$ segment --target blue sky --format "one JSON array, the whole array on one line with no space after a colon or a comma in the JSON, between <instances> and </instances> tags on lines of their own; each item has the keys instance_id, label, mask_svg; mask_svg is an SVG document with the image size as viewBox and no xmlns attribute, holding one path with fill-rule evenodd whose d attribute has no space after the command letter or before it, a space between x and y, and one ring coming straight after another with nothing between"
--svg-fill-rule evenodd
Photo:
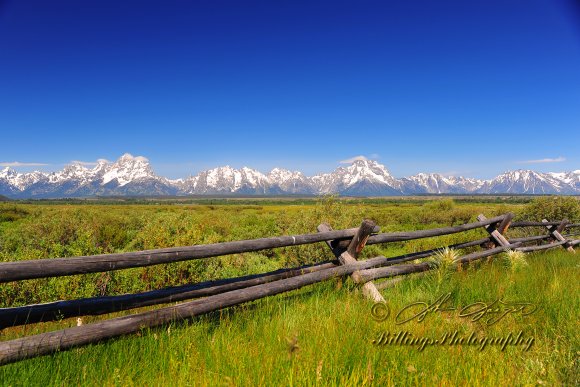
<instances>
[{"instance_id":1,"label":"blue sky","mask_svg":"<svg viewBox=\"0 0 580 387\"><path fill-rule=\"evenodd\" d=\"M0 1L0 165L15 162L49 165L16 167L22 171L33 169L54 170L73 160L116 159L125 152L148 157L158 174L179 178L218 165L249 166L265 171L277 166L301 170L310 175L335 169L340 161L362 154L386 165L396 177L427 171L488 178L510 169L529 168L541 171L580 170L580 12L572 0L441 1L190 1Z\"/></svg>"}]
</instances>

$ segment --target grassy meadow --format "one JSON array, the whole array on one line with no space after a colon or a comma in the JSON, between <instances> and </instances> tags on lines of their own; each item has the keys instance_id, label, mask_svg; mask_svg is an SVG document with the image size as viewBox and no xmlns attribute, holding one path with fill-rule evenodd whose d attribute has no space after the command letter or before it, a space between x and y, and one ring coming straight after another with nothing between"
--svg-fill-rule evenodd
<instances>
[{"instance_id":1,"label":"grassy meadow","mask_svg":"<svg viewBox=\"0 0 580 387\"><path fill-rule=\"evenodd\" d=\"M0 367L0 385L432 385L575 385L579 384L578 289L578 257L559 249L525 256L525 262L516 265L504 256L457 270L443 267L424 276L414 276L382 291L391 313L383 322L372 315L372 306L349 280L336 279L158 329L145 329L131 336ZM355 227L366 217L375 220L383 232L424 229L472 222L480 212L490 217L512 210L521 219L543 216L554 219L564 212L572 221L580 217L577 199L504 200L415 198L410 200L344 200L325 198L316 200L206 200L198 202L62 202L0 203L0 261L98 254L315 232L317 224L328 221L335 229ZM262 272L332 259L328 249L323 243L112 272L0 284L0 308L58 300L152 290L163 287ZM510 313L494 324L459 316L459 311L429 313L424 320L396 324L396 312L417 301L432 303L440 296L450 294L445 307L463 307L479 302L527 302L538 308L532 314ZM473 230L462 234L365 247L364 256L392 256L485 237L485 230ZM527 351L523 345L486 346L450 344L453 332L459 337L498 338L517 335L534 340ZM1 341L76 325L76 318L0 330ZM418 345L376 344L380 335L402 333L418 338L449 338L443 345L428 345L421 351ZM83 317L84 324L136 311L129 311L101 316ZM511 230L509 236L520 236L524 231Z\"/></svg>"}]
</instances>

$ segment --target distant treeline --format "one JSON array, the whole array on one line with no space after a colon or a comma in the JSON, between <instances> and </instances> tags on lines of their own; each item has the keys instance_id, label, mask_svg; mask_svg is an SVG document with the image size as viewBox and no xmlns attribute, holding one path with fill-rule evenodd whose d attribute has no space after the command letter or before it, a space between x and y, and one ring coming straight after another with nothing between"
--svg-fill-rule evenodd
<instances>
[{"instance_id":1,"label":"distant treeline","mask_svg":"<svg viewBox=\"0 0 580 387\"><path fill-rule=\"evenodd\" d=\"M316 204L323 196L199 196L182 197L178 196L134 197L116 196L106 197L73 198L51 199L10 199L0 194L0 201L11 201L19 203L32 204L145 204L153 205L160 204L190 204L213 205L277 205L281 204L290 205L301 205ZM530 203L533 199L543 196L558 196L556 195L530 195L526 194L512 195L483 194L479 195L434 194L411 196L374 197L361 197L331 196L346 203L369 204L391 204L411 202L416 203L426 203L439 198L451 199L459 203Z\"/></svg>"}]
</instances>

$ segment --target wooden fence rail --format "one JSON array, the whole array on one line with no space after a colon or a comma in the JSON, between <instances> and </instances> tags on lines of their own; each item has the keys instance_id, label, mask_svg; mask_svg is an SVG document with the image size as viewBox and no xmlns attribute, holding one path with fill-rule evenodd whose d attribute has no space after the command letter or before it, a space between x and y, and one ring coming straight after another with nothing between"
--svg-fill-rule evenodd
<instances>
[{"instance_id":1,"label":"wooden fence rail","mask_svg":"<svg viewBox=\"0 0 580 387\"><path fill-rule=\"evenodd\" d=\"M160 264L240 253L251 252L268 249L309 244L331 240L339 240L353 237L359 228L355 228L322 233L275 237L201 245L130 252L124 253L64 258L30 260L0 263L0 283L28 279L52 277L101 272L130 268L150 266Z\"/></svg>"},{"instance_id":2,"label":"wooden fence rail","mask_svg":"<svg viewBox=\"0 0 580 387\"><path fill-rule=\"evenodd\" d=\"M523 227L545 227L546 225L551 226L556 226L560 225L563 221L568 222L566 219L562 221L541 222L525 221L521 221L512 223L510 227L514 228ZM580 223L566 223L564 228L568 228L579 227Z\"/></svg>"},{"instance_id":3,"label":"wooden fence rail","mask_svg":"<svg viewBox=\"0 0 580 387\"><path fill-rule=\"evenodd\" d=\"M62 258L30 260L0 263L0 283L19 280L62 276L100 272L129 268L149 266L166 263L256 251L274 248L293 246L333 240L353 238L358 228L323 232L315 234L307 234L218 243L202 245L149 250L134 252ZM368 239L367 244L374 244L401 241L445 235L466 231L502 221L506 215L482 221L458 226L409 232L387 233L372 236ZM377 227L373 232L379 232Z\"/></svg>"},{"instance_id":4,"label":"wooden fence rail","mask_svg":"<svg viewBox=\"0 0 580 387\"><path fill-rule=\"evenodd\" d=\"M0 308L0 329L8 327L40 322L53 321L66 318L90 315L98 315L136 308L210 296L228 291L240 289L329 268L336 267L334 262L324 262L318 264L289 269L282 269L266 273L179 286L133 294L94 297L74 300L68 300L9 308Z\"/></svg>"},{"instance_id":5,"label":"wooden fence rail","mask_svg":"<svg viewBox=\"0 0 580 387\"><path fill-rule=\"evenodd\" d=\"M382 243L405 241L424 238L453 234L483 227L503 221L507 214L505 215L499 216L481 221L456 226L432 229L407 232L385 233L370 236L367 242L367 245Z\"/></svg>"},{"instance_id":6,"label":"wooden fence rail","mask_svg":"<svg viewBox=\"0 0 580 387\"><path fill-rule=\"evenodd\" d=\"M463 249L481 246L483 250L469 253L456 260L455 265L466 264L510 250L529 252L560 247L573 251L573 246L580 244L580 240L569 239L578 233L560 234L565 230L579 226L566 221L512 222L513 214L509 213L489 219L479 214L478 221L457 226L407 232L381 233L373 222L365 221L357 228L333 231L330 225L319 225L318 233L267 238L117 254L0 263L0 282L99 272L240 253L321 242L326 242L336 260L294 268L282 269L267 273L180 286L140 293L61 301L0 309L0 329L20 325L71 317L109 313L141 307L195 299L187 302L71 328L0 342L0 365L107 339L191 317L273 295L337 277L349 276L362 286L364 295L376 302L384 300L373 280L435 270L437 266L434 261L407 263L435 255L443 248ZM405 241L452 234L482 228L490 235L479 239L393 257L377 257L360 260L359 255L365 245ZM507 239L505 234L509 227L547 227L548 234ZM528 246L524 244L546 241L551 243Z\"/></svg>"},{"instance_id":7,"label":"wooden fence rail","mask_svg":"<svg viewBox=\"0 0 580 387\"><path fill-rule=\"evenodd\" d=\"M94 297L74 300L67 300L9 308L0 308L0 329L7 327L88 315L99 315L142 307L174 302L217 294L227 291L239 289L337 266L337 260L296 268L278 270L266 273L186 285L133 294ZM374 260L377 265L390 266L432 256L444 248L461 249L478 246L490 241L490 237L477 240L449 245L427 250L386 258L381 261ZM551 238L550 234L537 236L509 239L513 243L527 243ZM545 245L541 248L549 247L552 245Z\"/></svg>"}]
</instances>

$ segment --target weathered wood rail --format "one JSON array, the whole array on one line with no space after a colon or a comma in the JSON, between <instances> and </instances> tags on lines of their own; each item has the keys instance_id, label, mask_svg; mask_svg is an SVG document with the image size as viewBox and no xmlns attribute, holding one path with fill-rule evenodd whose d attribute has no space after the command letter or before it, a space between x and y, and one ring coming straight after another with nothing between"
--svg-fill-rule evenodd
<instances>
[{"instance_id":1,"label":"weathered wood rail","mask_svg":"<svg viewBox=\"0 0 580 387\"><path fill-rule=\"evenodd\" d=\"M510 250L529 252L561 247L573 253L580 240L569 239L579 233L562 234L566 230L580 226L566 221L512 222L513 214L509 213L488 219L482 215L477 216L479 221L456 226L407 232L379 233L380 229L371 221L366 220L357 228L333 231L330 225L324 223L318 227L318 233L276 237L125 253L78 257L34 260L0 263L0 283L32 279L109 271L256 251L275 248L325 242L332 253L332 260L307 266L277 270L273 272L174 287L133 294L105 296L4 308L0 308L0 329L21 325L72 317L110 313L142 307L192 300L139 313L66 329L0 342L0 365L104 340L174 321L181 320L288 291L337 277L350 276L354 282L360 284L364 295L375 302L385 300L379 290L390 285L374 284L374 280L430 271L437 267L432 261L413 263L409 262L435 255L444 248L463 249L481 247L481 251L467 253L455 261L456 265L466 264ZM460 233L475 229L485 229L487 237L393 257L380 256L361 260L360 253L366 245L406 241ZM542 227L548 234L507 239L505 234L509 227ZM523 246L530 243L537 245Z\"/></svg>"},{"instance_id":2,"label":"weathered wood rail","mask_svg":"<svg viewBox=\"0 0 580 387\"><path fill-rule=\"evenodd\" d=\"M332 240L352 238L359 228L354 229L340 230L314 234L307 234L218 243L202 245L149 250L134 252L65 258L43 259L0 263L0 283L18 280L61 276L100 272L129 268L142 267L174 262L220 256L283 247L294 246Z\"/></svg>"}]
</instances>

